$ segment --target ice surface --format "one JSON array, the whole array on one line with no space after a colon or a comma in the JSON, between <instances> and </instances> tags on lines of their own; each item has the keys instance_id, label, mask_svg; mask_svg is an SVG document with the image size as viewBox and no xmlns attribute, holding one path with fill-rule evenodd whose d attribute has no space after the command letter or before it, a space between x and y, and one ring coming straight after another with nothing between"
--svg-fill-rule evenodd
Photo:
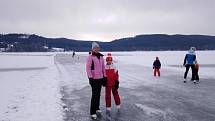
<instances>
[{"instance_id":1,"label":"ice surface","mask_svg":"<svg viewBox=\"0 0 215 121\"><path fill-rule=\"evenodd\" d=\"M186 51L138 51L136 52L113 52L114 63L118 67L120 79L120 86L119 91L122 101L121 109L120 113L116 111L114 101L112 104L112 110L110 115L105 114L105 107L104 88L102 89L101 104L102 116L98 118L101 121L138 121L142 120L151 121L158 121L162 120L169 121L210 121L215 119L215 97L214 89L215 83L215 79L214 75L215 67L214 59L215 51L196 51L197 57L200 64L200 68L199 72L200 78L200 83L196 85L189 81L186 85L182 82L185 69L182 65ZM89 107L91 94L91 90L85 70L85 64L88 52L76 52L74 59L69 51L64 53L0 53L0 98L0 120L23 121L23 120L32 121L89 121ZM153 77L152 63L157 55L160 59L162 64L161 73L161 77ZM191 73L189 73L187 78L191 78ZM102 52L105 56L108 52Z\"/></svg>"}]
</instances>

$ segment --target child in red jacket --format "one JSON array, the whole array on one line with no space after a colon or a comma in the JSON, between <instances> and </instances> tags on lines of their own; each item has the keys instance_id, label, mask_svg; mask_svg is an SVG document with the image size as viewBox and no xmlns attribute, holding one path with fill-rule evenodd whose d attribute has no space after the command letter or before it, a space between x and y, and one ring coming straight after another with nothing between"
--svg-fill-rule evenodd
<instances>
[{"instance_id":1,"label":"child in red jacket","mask_svg":"<svg viewBox=\"0 0 215 121\"><path fill-rule=\"evenodd\" d=\"M118 92L119 84L119 78L118 71L114 65L113 65L111 53L108 53L108 54L106 58L106 62L107 62L105 66L105 69L107 77L107 81L105 91L106 108L107 111L110 111L111 109L111 90L115 101L115 103L118 110L120 107L120 97Z\"/></svg>"}]
</instances>

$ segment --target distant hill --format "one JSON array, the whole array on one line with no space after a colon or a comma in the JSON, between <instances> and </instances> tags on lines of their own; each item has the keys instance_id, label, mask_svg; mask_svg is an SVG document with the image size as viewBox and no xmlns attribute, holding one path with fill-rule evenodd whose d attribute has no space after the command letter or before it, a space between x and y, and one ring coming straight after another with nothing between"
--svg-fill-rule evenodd
<instances>
[{"instance_id":1,"label":"distant hill","mask_svg":"<svg viewBox=\"0 0 215 121\"><path fill-rule=\"evenodd\" d=\"M144 50L149 51L177 50L188 50L191 46L195 46L198 50L215 50L215 36L203 35L177 35L155 34L150 34L148 35L138 35L134 37L124 38L116 40L109 42L99 42L99 43L101 47L102 51L139 51ZM49 51L45 46L49 48L49 49L54 48L63 48L67 51L71 50L80 51L88 51L90 50L92 41L86 41L76 40L64 38L48 38L36 35L20 34L0 34L0 48L10 48L6 50L8 51L23 52L30 52Z\"/></svg>"},{"instance_id":2,"label":"distant hill","mask_svg":"<svg viewBox=\"0 0 215 121\"><path fill-rule=\"evenodd\" d=\"M194 46L199 50L214 50L215 48L215 36L199 35L176 35L156 34L152 34L150 35L140 35L133 37L120 39L110 42L111 48L114 50L129 50L127 51L134 50L177 50L186 50L192 46Z\"/></svg>"},{"instance_id":3,"label":"distant hill","mask_svg":"<svg viewBox=\"0 0 215 121\"><path fill-rule=\"evenodd\" d=\"M13 48L16 48L10 51L21 52L19 51L31 52L46 51L48 51L44 49L44 46L46 46L49 48L63 48L66 50L84 51L89 51L89 47L90 47L92 42L90 41L80 41L71 39L61 38L47 38L36 35L18 34L7 34L3 35L0 35L0 42L2 43L6 43L10 45L14 45L15 47ZM1 44L0 46L1 48Z\"/></svg>"}]
</instances>

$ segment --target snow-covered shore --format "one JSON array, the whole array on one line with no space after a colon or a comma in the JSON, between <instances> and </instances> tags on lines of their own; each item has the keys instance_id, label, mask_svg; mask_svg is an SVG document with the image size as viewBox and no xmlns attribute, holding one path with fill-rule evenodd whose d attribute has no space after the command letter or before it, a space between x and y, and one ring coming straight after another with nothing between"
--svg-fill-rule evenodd
<instances>
[{"instance_id":1,"label":"snow-covered shore","mask_svg":"<svg viewBox=\"0 0 215 121\"><path fill-rule=\"evenodd\" d=\"M61 95L59 93L59 76L58 72L54 63L54 54L39 54L29 53L27 54L0 54L0 78L1 76L0 84L0 98L1 96L0 105L0 120L5 121L25 121L23 120L32 121L62 121L62 108L60 104L61 103L60 99Z\"/></svg>"}]
</instances>

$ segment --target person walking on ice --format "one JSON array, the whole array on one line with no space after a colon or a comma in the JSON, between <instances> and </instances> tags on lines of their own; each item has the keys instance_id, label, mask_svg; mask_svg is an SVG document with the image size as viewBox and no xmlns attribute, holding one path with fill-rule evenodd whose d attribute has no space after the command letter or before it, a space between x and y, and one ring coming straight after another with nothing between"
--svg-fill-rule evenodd
<instances>
[{"instance_id":1,"label":"person walking on ice","mask_svg":"<svg viewBox=\"0 0 215 121\"><path fill-rule=\"evenodd\" d=\"M156 75L157 72L159 77L160 77L160 73L161 63L158 57L156 57L156 59L153 64L154 74L155 77Z\"/></svg>"},{"instance_id":2,"label":"person walking on ice","mask_svg":"<svg viewBox=\"0 0 215 121\"><path fill-rule=\"evenodd\" d=\"M97 119L97 114L95 113L101 113L101 111L99 107L100 105L100 96L102 84L103 79L104 80L106 80L105 66L103 56L100 52L99 54L99 45L95 42L93 42L92 45L92 53L90 54L89 55L87 59L86 68L87 75L89 79L89 83L92 89L92 95L91 99L90 114L92 119Z\"/></svg>"},{"instance_id":3,"label":"person walking on ice","mask_svg":"<svg viewBox=\"0 0 215 121\"><path fill-rule=\"evenodd\" d=\"M73 59L75 55L75 51L73 51L72 55Z\"/></svg>"},{"instance_id":4,"label":"person walking on ice","mask_svg":"<svg viewBox=\"0 0 215 121\"><path fill-rule=\"evenodd\" d=\"M119 93L118 91L119 85L119 77L117 68L115 67L113 63L113 59L111 53L108 53L107 57L106 58L106 62L107 62L105 66L105 69L107 77L107 81L105 91L105 95L106 107L106 111L111 111L111 91L113 95L115 101L116 107L119 111L120 107L120 103L121 105Z\"/></svg>"},{"instance_id":5,"label":"person walking on ice","mask_svg":"<svg viewBox=\"0 0 215 121\"><path fill-rule=\"evenodd\" d=\"M187 81L187 78L186 80L188 72L191 66L192 72L192 76L191 80L195 83L196 83L195 78L195 68L196 54L195 55L196 48L195 47L191 47L187 54L185 56L183 66L187 67L186 68L186 70L184 74L184 83L188 82Z\"/></svg>"}]
</instances>

